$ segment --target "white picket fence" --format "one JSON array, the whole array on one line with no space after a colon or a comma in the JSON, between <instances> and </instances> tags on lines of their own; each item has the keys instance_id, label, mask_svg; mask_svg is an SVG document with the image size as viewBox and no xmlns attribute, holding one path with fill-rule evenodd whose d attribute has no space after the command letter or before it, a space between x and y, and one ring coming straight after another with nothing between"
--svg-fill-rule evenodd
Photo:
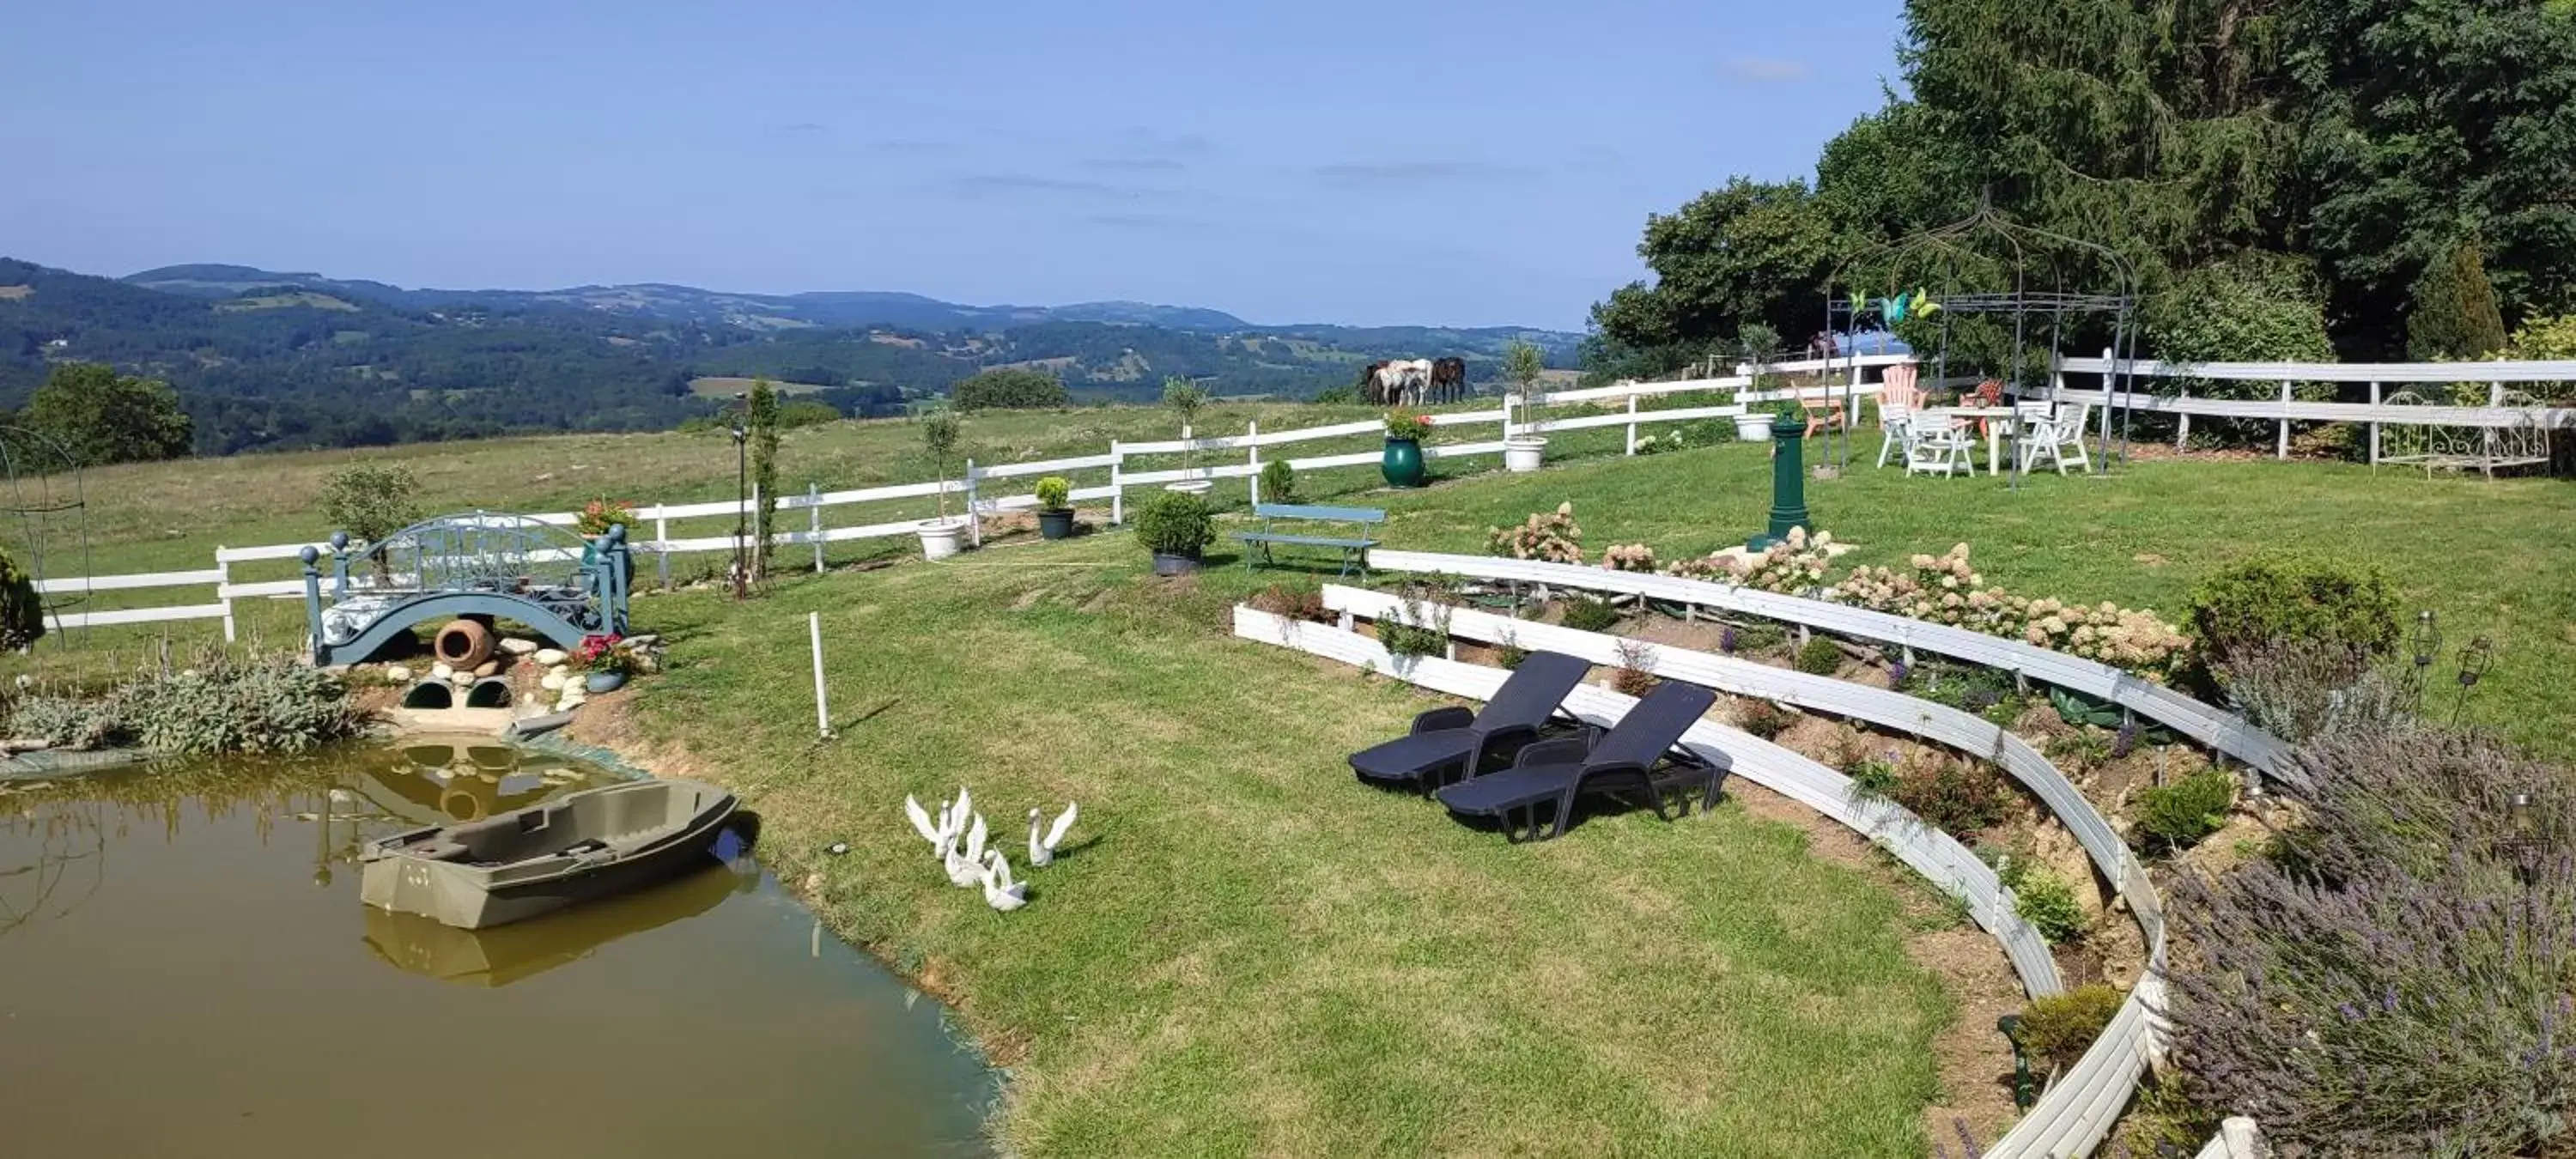
<instances>
[{"instance_id":1,"label":"white picket fence","mask_svg":"<svg viewBox=\"0 0 2576 1159\"><path fill-rule=\"evenodd\" d=\"M1113 441L1105 454L996 465L967 462L962 478L834 491L810 487L804 495L782 495L771 549L810 545L814 569L823 569L825 545L911 535L923 525L919 518L827 527L824 512L835 507L951 495L978 517L1036 508L1033 492L988 493L995 483L1107 469L1110 482L1071 490L1074 502L1108 500L1112 523L1123 523L1126 489L1197 480L1246 479L1255 501L1266 449L1381 432L1378 419L1267 432L1249 422L1243 434L1138 442ZM1750 392L1751 375L1618 385L1553 392L1544 396L1546 405L1626 403L1620 412L1515 422L1511 406L1431 416L1435 429L1448 430L1494 425L1495 438L1424 446L1425 458L1443 460L1502 453L1504 437L1625 426L1625 453L1636 453L1640 427L1734 417L1755 406L1786 400L1875 396L1880 387L1870 376L1885 366L1910 361L1906 355L1882 355L1851 359L1781 363L1765 369L1771 373L1847 376L1834 385ZM43 595L68 596L143 589L213 588L211 602L53 613L56 630L171 621L220 620L226 641L236 639L236 601L302 596L301 580L236 581L234 565L295 559L307 543L214 549L211 569L49 578L37 585ZM674 536L673 522L714 518L742 521L759 501L732 500L639 506L634 515L652 534L635 542L632 549L655 560L660 579L668 581L672 556L735 551L734 534ZM1127 469L1131 457L1239 453L1243 461L1142 471ZM1383 452L1369 451L1287 458L1298 471L1375 465ZM1736 391L1737 402L1715 406L1644 409L1640 400L1703 391ZM539 522L568 527L577 521L572 511L526 516ZM980 538L980 518L969 521L970 535ZM803 529L792 528L797 511L805 512Z\"/></svg>"},{"instance_id":2,"label":"white picket fence","mask_svg":"<svg viewBox=\"0 0 2576 1159\"><path fill-rule=\"evenodd\" d=\"M2510 384L2576 382L2576 360L2421 363L2172 362L2137 359L2119 360L2107 349L2101 357L2060 359L2050 394L2067 401L2087 403L2099 408L2102 433L2112 432L2112 403L2137 412L2178 416L2177 443L2187 440L2192 417L2267 420L2276 423L2276 457L2287 458L2293 421L2368 424L2370 463L2380 463L2383 428L2391 425L2553 430L2576 428L2576 408L2543 405L2505 406ZM2071 389L2064 380L2068 373L2110 377L2116 367L2119 378L2278 383L2276 399L2229 399L2194 397L2186 389L2169 397L2132 389L2113 395L2107 388ZM2482 383L2489 385L2487 406L2393 404L2383 400L2390 385ZM2293 396L2296 383L2366 384L2370 401L2357 403L2300 400Z\"/></svg>"}]
</instances>

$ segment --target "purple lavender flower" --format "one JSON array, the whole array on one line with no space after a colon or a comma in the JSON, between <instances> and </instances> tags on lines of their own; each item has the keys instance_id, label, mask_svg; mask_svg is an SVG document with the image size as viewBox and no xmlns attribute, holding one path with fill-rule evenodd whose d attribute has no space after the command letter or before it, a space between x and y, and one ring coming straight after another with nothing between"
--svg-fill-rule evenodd
<instances>
[{"instance_id":1,"label":"purple lavender flower","mask_svg":"<svg viewBox=\"0 0 2576 1159\"><path fill-rule=\"evenodd\" d=\"M1722 653L1733 654L1737 648L1737 633L1734 625L1724 625L1721 629L1719 646Z\"/></svg>"},{"instance_id":2,"label":"purple lavender flower","mask_svg":"<svg viewBox=\"0 0 2576 1159\"><path fill-rule=\"evenodd\" d=\"M1905 684L1910 672L1909 665L1900 659L1891 666L1888 677L1890 689L1902 689Z\"/></svg>"},{"instance_id":3,"label":"purple lavender flower","mask_svg":"<svg viewBox=\"0 0 2576 1159\"><path fill-rule=\"evenodd\" d=\"M2134 719L2125 720L2116 732L2110 752L2112 759L2121 759L2127 757L2135 750L2139 734L2139 729Z\"/></svg>"}]
</instances>

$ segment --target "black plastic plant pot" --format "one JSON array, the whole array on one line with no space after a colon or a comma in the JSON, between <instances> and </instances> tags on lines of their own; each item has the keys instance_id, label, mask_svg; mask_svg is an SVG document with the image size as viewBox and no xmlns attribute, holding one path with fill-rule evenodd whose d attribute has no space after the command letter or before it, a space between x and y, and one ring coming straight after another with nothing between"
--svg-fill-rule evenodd
<instances>
[{"instance_id":1,"label":"black plastic plant pot","mask_svg":"<svg viewBox=\"0 0 2576 1159\"><path fill-rule=\"evenodd\" d=\"M1039 527L1042 537L1049 540L1067 539L1073 535L1075 524L1075 511L1071 508L1042 509L1037 512Z\"/></svg>"},{"instance_id":2,"label":"black plastic plant pot","mask_svg":"<svg viewBox=\"0 0 2576 1159\"><path fill-rule=\"evenodd\" d=\"M1158 576L1171 576L1193 573L1201 569L1201 554L1196 550L1185 554L1154 551L1153 556L1153 573Z\"/></svg>"}]
</instances>

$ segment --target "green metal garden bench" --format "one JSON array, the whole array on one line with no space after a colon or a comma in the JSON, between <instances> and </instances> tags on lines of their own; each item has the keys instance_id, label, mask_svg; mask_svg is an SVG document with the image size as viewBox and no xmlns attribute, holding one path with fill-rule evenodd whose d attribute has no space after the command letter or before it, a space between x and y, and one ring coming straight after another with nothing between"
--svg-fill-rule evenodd
<instances>
[{"instance_id":1,"label":"green metal garden bench","mask_svg":"<svg viewBox=\"0 0 2576 1159\"><path fill-rule=\"evenodd\" d=\"M1260 530L1235 533L1234 537L1246 545L1244 555L1247 571L1254 569L1254 547L1258 546L1261 560L1270 563L1272 545L1338 548L1344 556L1340 575L1347 576L1355 565L1364 580L1366 576L1366 551L1379 543L1369 532L1388 518L1383 509L1302 505L1254 504L1253 515L1264 522ZM1279 530L1282 520L1297 523L1350 524L1354 533L1347 536L1318 535Z\"/></svg>"}]
</instances>

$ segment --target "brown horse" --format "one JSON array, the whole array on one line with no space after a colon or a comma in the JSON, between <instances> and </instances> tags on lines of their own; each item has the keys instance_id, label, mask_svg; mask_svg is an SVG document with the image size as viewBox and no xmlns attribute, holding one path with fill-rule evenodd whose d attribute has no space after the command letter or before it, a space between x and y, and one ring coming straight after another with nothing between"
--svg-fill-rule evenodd
<instances>
[{"instance_id":1,"label":"brown horse","mask_svg":"<svg viewBox=\"0 0 2576 1159\"><path fill-rule=\"evenodd\" d=\"M1379 360L1366 364L1360 371L1356 384L1357 396L1373 405L1382 406L1392 405L1390 400L1383 397L1379 383L1380 371L1390 364L1388 360Z\"/></svg>"},{"instance_id":2,"label":"brown horse","mask_svg":"<svg viewBox=\"0 0 2576 1159\"><path fill-rule=\"evenodd\" d=\"M1464 397L1466 390L1466 368L1463 358L1444 357L1434 360L1429 383L1429 390L1432 401L1440 403L1453 402Z\"/></svg>"}]
</instances>

